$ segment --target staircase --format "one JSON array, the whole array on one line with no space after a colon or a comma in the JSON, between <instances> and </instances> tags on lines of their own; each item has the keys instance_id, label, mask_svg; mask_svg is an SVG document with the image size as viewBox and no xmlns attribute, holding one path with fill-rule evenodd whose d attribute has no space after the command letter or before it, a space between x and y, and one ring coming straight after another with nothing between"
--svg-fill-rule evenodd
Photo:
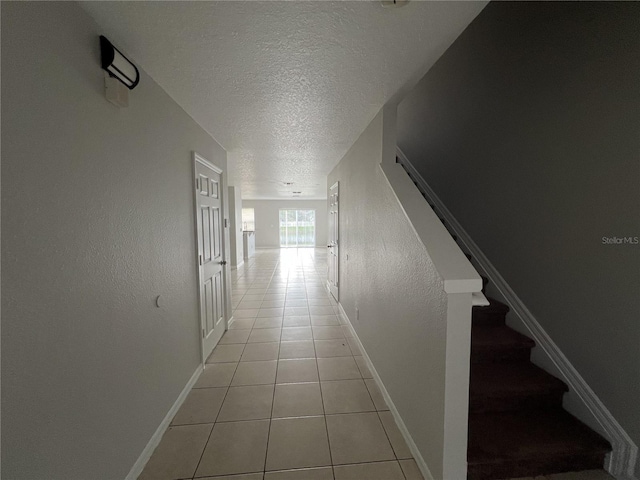
<instances>
[{"instance_id":1,"label":"staircase","mask_svg":"<svg viewBox=\"0 0 640 480\"><path fill-rule=\"evenodd\" d=\"M490 306L473 306L472 327L470 392L469 407L468 480L477 480L513 478L583 470L602 469L606 455L611 449L607 441L562 409L562 396L568 389L565 383L529 362L530 352L535 344L531 339L506 326L505 317L509 307L489 297Z\"/></svg>"},{"instance_id":2,"label":"staircase","mask_svg":"<svg viewBox=\"0 0 640 480\"><path fill-rule=\"evenodd\" d=\"M468 480L508 479L574 471L602 469L606 454L612 450L607 441L562 408L562 397L568 389L565 383L531 363L530 354L536 342L506 326L505 320L510 307L488 296L489 306L473 306L472 321L468 451ZM430 205L434 208L425 191L411 175L406 166L397 159L407 172ZM483 294L489 281L483 276Z\"/></svg>"}]
</instances>

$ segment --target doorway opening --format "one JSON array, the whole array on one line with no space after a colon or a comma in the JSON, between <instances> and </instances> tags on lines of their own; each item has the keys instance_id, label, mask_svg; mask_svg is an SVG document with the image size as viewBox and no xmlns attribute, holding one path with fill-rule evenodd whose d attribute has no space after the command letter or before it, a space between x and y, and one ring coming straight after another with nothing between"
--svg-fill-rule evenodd
<instances>
[{"instance_id":1,"label":"doorway opening","mask_svg":"<svg viewBox=\"0 0 640 480\"><path fill-rule=\"evenodd\" d=\"M328 257L328 286L331 293L335 300L339 302L339 183L337 182L329 188L329 223L328 228L329 232Z\"/></svg>"},{"instance_id":2,"label":"doorway opening","mask_svg":"<svg viewBox=\"0 0 640 480\"><path fill-rule=\"evenodd\" d=\"M280 209L279 214L279 221L280 243L280 247L311 247L315 246L316 217L315 210L305 209L306 210L290 209Z\"/></svg>"},{"instance_id":3,"label":"doorway opening","mask_svg":"<svg viewBox=\"0 0 640 480\"><path fill-rule=\"evenodd\" d=\"M255 231L255 213L254 208L242 208L242 231Z\"/></svg>"}]
</instances>

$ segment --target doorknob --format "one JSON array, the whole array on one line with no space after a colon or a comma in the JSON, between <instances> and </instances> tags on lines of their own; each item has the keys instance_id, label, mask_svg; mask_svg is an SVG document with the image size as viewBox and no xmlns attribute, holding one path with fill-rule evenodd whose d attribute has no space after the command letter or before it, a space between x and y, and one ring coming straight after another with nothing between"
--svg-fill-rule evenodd
<instances>
[{"instance_id":1,"label":"doorknob","mask_svg":"<svg viewBox=\"0 0 640 480\"><path fill-rule=\"evenodd\" d=\"M227 263L227 261L220 261L219 264L222 265L226 265Z\"/></svg>"}]
</instances>

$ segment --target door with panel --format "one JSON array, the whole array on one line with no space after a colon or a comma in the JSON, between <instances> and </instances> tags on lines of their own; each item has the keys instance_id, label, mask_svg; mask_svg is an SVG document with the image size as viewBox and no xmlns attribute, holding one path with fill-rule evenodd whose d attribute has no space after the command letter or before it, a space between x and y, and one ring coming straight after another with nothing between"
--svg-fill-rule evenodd
<instances>
[{"instance_id":1,"label":"door with panel","mask_svg":"<svg viewBox=\"0 0 640 480\"><path fill-rule=\"evenodd\" d=\"M329 219L328 231L329 235L328 252L327 260L328 264L328 287L335 300L339 301L339 183L337 182L329 188Z\"/></svg>"},{"instance_id":2,"label":"door with panel","mask_svg":"<svg viewBox=\"0 0 640 480\"><path fill-rule=\"evenodd\" d=\"M195 171L196 207L196 220L198 249L199 295L203 361L207 358L222 336L226 328L225 319L224 271L226 263L223 245L223 227L224 223L222 197L221 170L197 155L194 155Z\"/></svg>"}]
</instances>

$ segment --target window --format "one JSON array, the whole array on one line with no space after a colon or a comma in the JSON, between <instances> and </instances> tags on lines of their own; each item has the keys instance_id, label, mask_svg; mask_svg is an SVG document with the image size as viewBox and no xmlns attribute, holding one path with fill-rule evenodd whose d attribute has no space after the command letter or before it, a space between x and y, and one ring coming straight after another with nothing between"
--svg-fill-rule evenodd
<instances>
[{"instance_id":1,"label":"window","mask_svg":"<svg viewBox=\"0 0 640 480\"><path fill-rule=\"evenodd\" d=\"M254 208L242 208L242 231L255 231L255 225Z\"/></svg>"},{"instance_id":2,"label":"window","mask_svg":"<svg viewBox=\"0 0 640 480\"><path fill-rule=\"evenodd\" d=\"M315 246L315 210L305 210L281 209L279 213L280 237L280 243L281 247L304 247Z\"/></svg>"}]
</instances>

